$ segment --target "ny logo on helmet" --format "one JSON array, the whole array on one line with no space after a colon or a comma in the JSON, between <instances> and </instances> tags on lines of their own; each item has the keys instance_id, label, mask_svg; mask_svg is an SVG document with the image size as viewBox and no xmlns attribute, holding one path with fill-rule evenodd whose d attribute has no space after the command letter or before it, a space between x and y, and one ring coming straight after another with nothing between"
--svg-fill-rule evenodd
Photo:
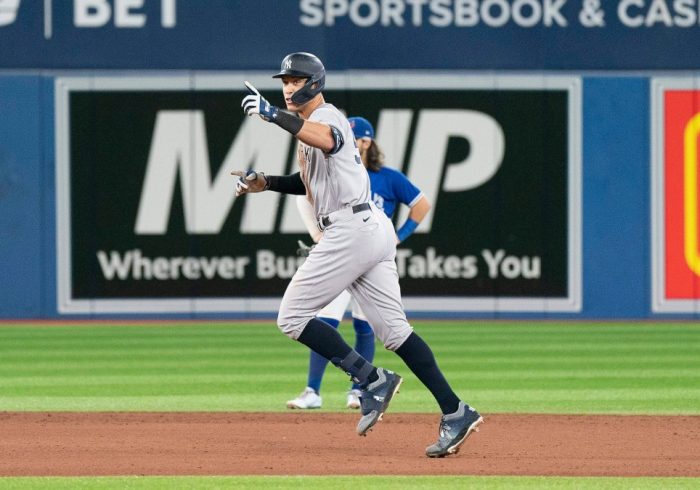
<instances>
[{"instance_id":1,"label":"ny logo on helmet","mask_svg":"<svg viewBox=\"0 0 700 490\"><path fill-rule=\"evenodd\" d=\"M285 62L284 68L287 69L291 69L292 67L292 62L291 57L289 60L288 58Z\"/></svg>"}]
</instances>

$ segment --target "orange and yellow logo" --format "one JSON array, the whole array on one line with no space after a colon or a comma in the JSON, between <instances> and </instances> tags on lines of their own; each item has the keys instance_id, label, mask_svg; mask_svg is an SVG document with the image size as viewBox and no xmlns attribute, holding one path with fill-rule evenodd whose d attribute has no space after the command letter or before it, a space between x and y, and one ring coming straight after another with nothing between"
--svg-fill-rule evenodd
<instances>
[{"instance_id":1,"label":"orange and yellow logo","mask_svg":"<svg viewBox=\"0 0 700 490\"><path fill-rule=\"evenodd\" d=\"M665 283L666 299L696 299L700 298L699 200L698 167L700 163L698 151L698 141L700 137L700 91L681 90L664 92L664 139L665 251Z\"/></svg>"}]
</instances>

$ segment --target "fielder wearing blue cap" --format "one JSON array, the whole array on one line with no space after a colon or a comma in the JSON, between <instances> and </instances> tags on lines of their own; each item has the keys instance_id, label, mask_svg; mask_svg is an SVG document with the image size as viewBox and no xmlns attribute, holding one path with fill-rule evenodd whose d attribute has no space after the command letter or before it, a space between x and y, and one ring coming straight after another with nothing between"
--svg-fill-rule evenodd
<instances>
[{"instance_id":1,"label":"fielder wearing blue cap","mask_svg":"<svg viewBox=\"0 0 700 490\"><path fill-rule=\"evenodd\" d=\"M355 138L358 139L366 137L374 140L374 129L370 122L366 119L358 116L349 118L348 120L353 131Z\"/></svg>"}]
</instances>

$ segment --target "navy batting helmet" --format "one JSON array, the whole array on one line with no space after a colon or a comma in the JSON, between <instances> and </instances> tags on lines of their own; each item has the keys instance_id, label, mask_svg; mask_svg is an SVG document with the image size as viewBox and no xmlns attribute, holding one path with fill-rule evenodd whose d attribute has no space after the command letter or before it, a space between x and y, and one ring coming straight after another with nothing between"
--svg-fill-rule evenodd
<instances>
[{"instance_id":1,"label":"navy batting helmet","mask_svg":"<svg viewBox=\"0 0 700 490\"><path fill-rule=\"evenodd\" d=\"M309 78L302 88L293 94L291 100L296 104L302 105L308 102L324 89L325 81L325 69L320 59L311 53L303 52L296 52L287 55L282 61L281 66L281 71L272 78L280 78L284 76L288 76Z\"/></svg>"}]
</instances>

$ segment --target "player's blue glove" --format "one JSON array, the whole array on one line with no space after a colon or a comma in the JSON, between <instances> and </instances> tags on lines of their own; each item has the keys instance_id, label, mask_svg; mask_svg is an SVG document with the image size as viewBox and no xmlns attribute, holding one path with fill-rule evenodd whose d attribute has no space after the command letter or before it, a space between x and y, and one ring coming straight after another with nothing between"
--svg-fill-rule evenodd
<instances>
[{"instance_id":1,"label":"player's blue glove","mask_svg":"<svg viewBox=\"0 0 700 490\"><path fill-rule=\"evenodd\" d=\"M273 122L276 120L279 110L279 108L270 104L259 92L255 87L245 80L245 85L249 93L250 94L243 98L241 105L246 115L251 116L257 113L264 121Z\"/></svg>"}]
</instances>

